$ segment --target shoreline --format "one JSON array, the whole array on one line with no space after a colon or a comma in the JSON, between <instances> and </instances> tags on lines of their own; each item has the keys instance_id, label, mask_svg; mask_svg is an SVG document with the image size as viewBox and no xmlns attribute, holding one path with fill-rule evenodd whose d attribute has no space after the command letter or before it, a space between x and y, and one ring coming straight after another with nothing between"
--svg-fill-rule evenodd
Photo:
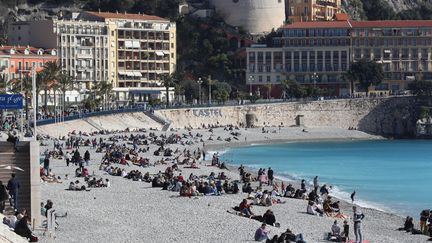
<instances>
[{"instance_id":1,"label":"shoreline","mask_svg":"<svg viewBox=\"0 0 432 243\"><path fill-rule=\"evenodd\" d=\"M207 156L211 157L210 152L217 153L221 156L226 152L231 149L255 146L261 146L294 143L308 143L331 142L356 141L375 141L390 140L388 138L367 134L371 137L357 138L359 137L333 138L324 137L320 138L288 139L279 139L257 140L246 142L236 142L228 144L220 143L206 145L206 152ZM364 209L376 210L380 212L399 217L403 220L405 219L406 215L389 212L393 209L384 207L382 203L366 200L359 200L353 203L347 200L335 195L333 190L330 190L330 194L335 201L340 201L345 208L350 207L355 205ZM283 181L286 185L291 184L296 188L300 188L301 180L304 179L308 188L312 185L309 179L305 178L290 178L279 174L275 172L274 178L279 184ZM247 172L257 177L257 172L258 168L253 167L243 164ZM223 161L221 162L225 162L228 168L232 170L237 171L239 164L232 164L233 161ZM337 187L339 185L326 183L329 186ZM272 167L267 165L264 168ZM351 193L345 191L340 192ZM375 206L370 204L378 204ZM320 184L323 185L322 181Z\"/></svg>"}]
</instances>

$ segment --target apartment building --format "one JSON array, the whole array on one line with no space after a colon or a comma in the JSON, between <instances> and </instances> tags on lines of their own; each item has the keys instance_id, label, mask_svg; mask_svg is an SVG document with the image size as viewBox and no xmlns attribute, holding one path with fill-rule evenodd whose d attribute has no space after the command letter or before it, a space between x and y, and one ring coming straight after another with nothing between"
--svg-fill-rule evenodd
<instances>
[{"instance_id":1,"label":"apartment building","mask_svg":"<svg viewBox=\"0 0 432 243\"><path fill-rule=\"evenodd\" d=\"M432 21L349 21L315 22L297 22L291 25L287 25L280 29L282 37L274 38L275 49L260 45L247 48L247 60L246 81L251 87L269 84L280 84L282 80L287 79L294 80L303 85L312 85L326 89L328 94L335 95L347 95L350 90L350 84L345 80L344 75L349 68L349 64L362 58L366 58L383 64L385 79L383 83L372 90L385 92L383 93L395 92L407 89L408 83L414 80L432 80L431 63Z\"/></svg>"},{"instance_id":2,"label":"apartment building","mask_svg":"<svg viewBox=\"0 0 432 243\"><path fill-rule=\"evenodd\" d=\"M174 72L176 67L176 25L168 20L155 16L139 14L97 12L79 12L61 20L49 20L14 23L9 34L11 43L21 43L28 42L32 44L36 43L40 46L57 46L59 53L59 59L63 69L73 76L82 89L90 89L98 82L104 81L111 82L119 98L126 101L132 99L146 100L152 96L163 98L165 89L162 85L162 80L168 75ZM38 26L37 32L33 26ZM173 99L174 94L169 92Z\"/></svg>"},{"instance_id":3,"label":"apartment building","mask_svg":"<svg viewBox=\"0 0 432 243\"><path fill-rule=\"evenodd\" d=\"M58 60L57 55L57 51L53 49L44 50L44 49L27 46L0 46L0 74L5 75L7 80L20 79L27 75L31 75L32 68L33 70L34 68L37 72L42 70L45 63L48 62L55 62Z\"/></svg>"},{"instance_id":4,"label":"apartment building","mask_svg":"<svg viewBox=\"0 0 432 243\"><path fill-rule=\"evenodd\" d=\"M294 22L315 21L329 21L333 19L334 15L342 11L341 4L341 0L286 0L286 11L287 19Z\"/></svg>"},{"instance_id":5,"label":"apartment building","mask_svg":"<svg viewBox=\"0 0 432 243\"><path fill-rule=\"evenodd\" d=\"M59 61L64 71L75 78L77 88L84 90L89 89L98 82L104 81L111 82L115 82L115 76L109 76L108 67L108 54L109 48L108 41L107 26L103 23L98 22L82 21L77 19L78 15L74 15L72 19L56 20L58 19L23 22L17 22L12 24L12 28L9 33L11 44L27 44L45 48L57 48ZM28 31L23 33L23 29Z\"/></svg>"}]
</instances>

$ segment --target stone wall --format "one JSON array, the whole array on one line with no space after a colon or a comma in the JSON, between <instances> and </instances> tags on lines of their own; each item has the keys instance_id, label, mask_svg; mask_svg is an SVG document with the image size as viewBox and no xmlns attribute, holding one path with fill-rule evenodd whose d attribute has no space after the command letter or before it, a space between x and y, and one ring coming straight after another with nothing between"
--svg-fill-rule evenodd
<instances>
[{"instance_id":1,"label":"stone wall","mask_svg":"<svg viewBox=\"0 0 432 243\"><path fill-rule=\"evenodd\" d=\"M221 125L246 123L246 113L254 113L256 117L255 125L260 126L264 125L277 126L281 124L285 126L296 126L296 117L302 114L305 127L336 127L346 129L353 127L365 132L376 134L394 136L409 136L414 135L416 119L416 100L412 97L393 97L391 98L356 99L284 103L276 104L263 104L247 106L218 107L210 108L198 108L167 110L160 110L155 112L171 121L171 127L176 128L184 128L185 126L198 127L202 124L221 124Z\"/></svg>"}]
</instances>

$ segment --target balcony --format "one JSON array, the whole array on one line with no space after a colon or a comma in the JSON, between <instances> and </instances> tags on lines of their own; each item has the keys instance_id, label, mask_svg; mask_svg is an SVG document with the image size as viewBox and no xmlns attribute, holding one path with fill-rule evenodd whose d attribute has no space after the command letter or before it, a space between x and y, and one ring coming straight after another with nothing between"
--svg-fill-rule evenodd
<instances>
[{"instance_id":1,"label":"balcony","mask_svg":"<svg viewBox=\"0 0 432 243\"><path fill-rule=\"evenodd\" d=\"M79 53L76 55L78 59L93 59L93 55L91 54L85 54Z\"/></svg>"}]
</instances>

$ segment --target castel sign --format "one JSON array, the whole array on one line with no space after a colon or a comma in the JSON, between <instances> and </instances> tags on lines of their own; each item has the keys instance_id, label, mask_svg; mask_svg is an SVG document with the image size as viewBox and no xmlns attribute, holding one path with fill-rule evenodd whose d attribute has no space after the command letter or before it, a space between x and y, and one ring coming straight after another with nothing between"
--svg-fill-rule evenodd
<instances>
[{"instance_id":1,"label":"castel sign","mask_svg":"<svg viewBox=\"0 0 432 243\"><path fill-rule=\"evenodd\" d=\"M192 111L194 115L194 116L199 117L222 117L222 114L221 109L196 109Z\"/></svg>"}]
</instances>

